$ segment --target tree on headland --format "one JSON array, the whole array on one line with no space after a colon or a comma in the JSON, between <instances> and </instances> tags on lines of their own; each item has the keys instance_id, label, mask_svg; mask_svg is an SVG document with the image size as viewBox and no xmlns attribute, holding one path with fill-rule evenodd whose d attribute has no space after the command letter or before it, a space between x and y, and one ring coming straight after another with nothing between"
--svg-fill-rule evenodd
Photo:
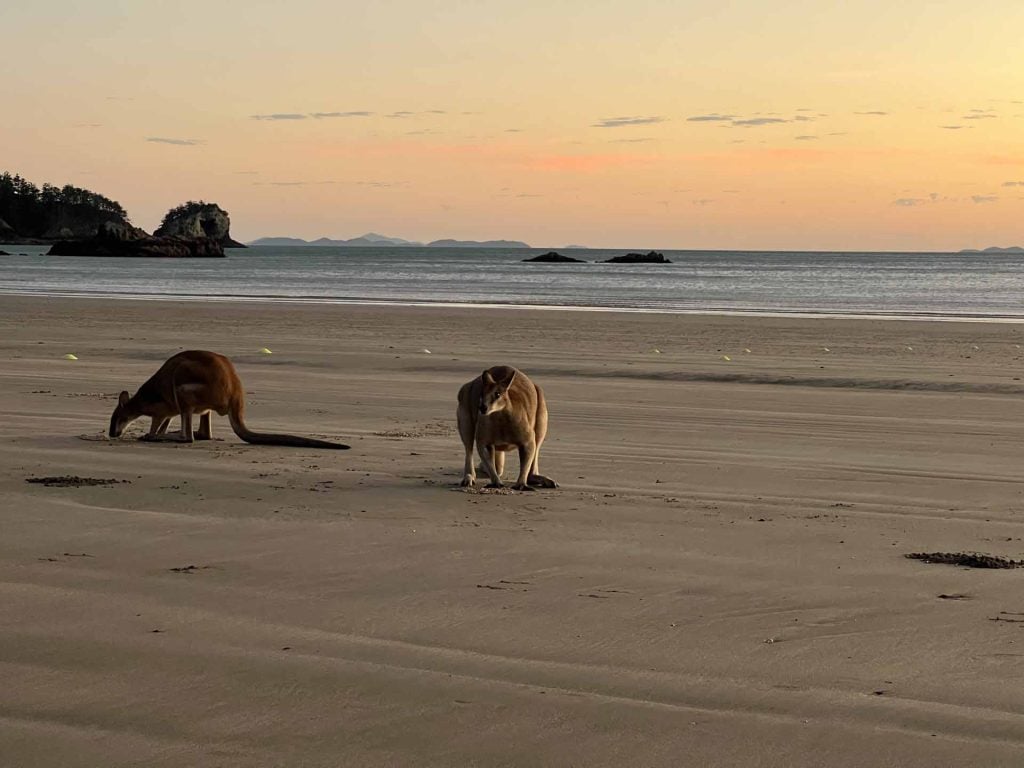
<instances>
[{"instance_id":1,"label":"tree on headland","mask_svg":"<svg viewBox=\"0 0 1024 768\"><path fill-rule=\"evenodd\" d=\"M48 228L65 213L70 212L81 218L95 218L99 220L115 219L127 223L129 219L125 210L118 202L97 193L68 184L60 188L47 183L40 188L20 175L3 172L0 176L0 218L8 223L17 233L27 237L43 237Z\"/></svg>"},{"instance_id":2,"label":"tree on headland","mask_svg":"<svg viewBox=\"0 0 1024 768\"><path fill-rule=\"evenodd\" d=\"M171 209L166 213L161 222L160 229L168 226L172 223L176 221L202 212L213 205L202 200L196 201L190 200Z\"/></svg>"}]
</instances>

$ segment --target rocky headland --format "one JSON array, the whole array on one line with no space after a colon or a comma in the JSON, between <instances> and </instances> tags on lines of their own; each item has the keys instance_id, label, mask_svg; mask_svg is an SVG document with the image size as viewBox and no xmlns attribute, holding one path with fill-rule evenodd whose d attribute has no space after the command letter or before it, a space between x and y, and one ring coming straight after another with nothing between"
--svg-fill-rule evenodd
<instances>
[{"instance_id":1,"label":"rocky headland","mask_svg":"<svg viewBox=\"0 0 1024 768\"><path fill-rule=\"evenodd\" d=\"M48 255L69 256L161 258L221 258L225 256L224 247L218 240L210 237L190 237L178 235L152 236L134 227L111 224L106 224L91 238L58 241L51 246Z\"/></svg>"}]
</instances>

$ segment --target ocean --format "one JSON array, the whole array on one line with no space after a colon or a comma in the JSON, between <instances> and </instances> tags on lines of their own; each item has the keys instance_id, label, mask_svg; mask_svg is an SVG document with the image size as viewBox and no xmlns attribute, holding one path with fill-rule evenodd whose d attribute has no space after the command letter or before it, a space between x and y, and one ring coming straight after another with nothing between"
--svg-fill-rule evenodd
<instances>
[{"instance_id":1,"label":"ocean","mask_svg":"<svg viewBox=\"0 0 1024 768\"><path fill-rule=\"evenodd\" d=\"M260 247L230 251L227 259L185 260L46 257L46 247L0 245L13 256L0 257L0 293L121 298L305 302L528 306L655 312L748 313L847 316L1024 320L1024 256L1011 254L662 251L674 263L667 265L620 265L592 263L627 251L574 249L561 252L591 262L583 264L525 264L521 260L545 251L539 249Z\"/></svg>"}]
</instances>

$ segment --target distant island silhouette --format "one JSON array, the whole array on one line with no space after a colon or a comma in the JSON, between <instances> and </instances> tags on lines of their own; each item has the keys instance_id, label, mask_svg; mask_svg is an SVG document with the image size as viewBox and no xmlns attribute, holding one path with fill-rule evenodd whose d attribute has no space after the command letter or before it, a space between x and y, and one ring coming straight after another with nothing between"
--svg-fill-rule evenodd
<instances>
[{"instance_id":1,"label":"distant island silhouette","mask_svg":"<svg viewBox=\"0 0 1024 768\"><path fill-rule=\"evenodd\" d=\"M529 249L531 246L524 242L511 240L492 240L482 241L447 239L436 240L426 243L391 237L374 233L368 233L359 237L348 239L331 239L325 237L310 241L299 238L285 237L266 237L251 241L248 245L255 246L294 247L311 246L344 247L378 247L382 246L401 247L438 247L461 248L506 248Z\"/></svg>"},{"instance_id":2,"label":"distant island silhouette","mask_svg":"<svg viewBox=\"0 0 1024 768\"><path fill-rule=\"evenodd\" d=\"M969 254L973 253L1004 254L1024 254L1024 247L1018 246L1011 246L1009 247L990 247L983 249L963 249L958 253Z\"/></svg>"}]
</instances>

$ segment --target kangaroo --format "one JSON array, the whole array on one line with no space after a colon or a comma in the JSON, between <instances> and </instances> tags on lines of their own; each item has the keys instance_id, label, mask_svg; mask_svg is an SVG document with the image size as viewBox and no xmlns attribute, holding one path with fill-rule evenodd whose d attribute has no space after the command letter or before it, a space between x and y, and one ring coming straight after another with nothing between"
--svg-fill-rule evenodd
<instances>
[{"instance_id":1,"label":"kangaroo","mask_svg":"<svg viewBox=\"0 0 1024 768\"><path fill-rule=\"evenodd\" d=\"M461 486L470 488L477 481L472 452L476 443L483 469L491 477L490 487L504 487L500 477L504 468L505 452L518 450L520 463L519 475L513 489L532 492L536 487L557 488L557 483L539 473L539 451L547 433L548 413L543 392L523 373L510 366L497 366L486 370L478 377L462 386L459 391L457 417L460 436L465 448L465 467Z\"/></svg>"},{"instance_id":2,"label":"kangaroo","mask_svg":"<svg viewBox=\"0 0 1024 768\"><path fill-rule=\"evenodd\" d=\"M141 439L149 441L165 441L191 443L195 440L212 440L212 413L228 415L232 429L239 438L251 444L331 449L350 449L348 445L292 435L251 432L244 423L245 392L234 366L226 356L206 351L185 351L172 356L131 397L127 391L120 392L118 403L110 419L109 434L111 438L120 437L126 427L139 417L148 416L152 420L149 432ZM165 435L172 416L181 416L180 434ZM192 414L200 415L199 430L193 433Z\"/></svg>"}]
</instances>

